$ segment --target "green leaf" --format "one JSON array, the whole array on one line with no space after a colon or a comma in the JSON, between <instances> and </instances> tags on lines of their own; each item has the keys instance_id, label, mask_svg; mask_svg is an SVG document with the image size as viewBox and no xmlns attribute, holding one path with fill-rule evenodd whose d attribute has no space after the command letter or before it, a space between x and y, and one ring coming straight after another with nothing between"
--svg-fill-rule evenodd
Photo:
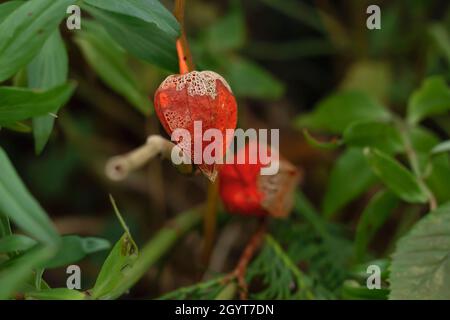
<instances>
[{"instance_id":1,"label":"green leaf","mask_svg":"<svg viewBox=\"0 0 450 320\"><path fill-rule=\"evenodd\" d=\"M309 114L298 117L295 124L299 127L305 127L313 129L320 129L328 131L332 133L343 133L348 126L357 121L386 121L390 119L390 114L385 108L365 93L358 91L347 91L337 93L321 101L315 106L314 111Z\"/></svg>"},{"instance_id":2,"label":"green leaf","mask_svg":"<svg viewBox=\"0 0 450 320\"><path fill-rule=\"evenodd\" d=\"M3 237L8 236L12 234L10 223L8 217L1 212L0 213L0 239Z\"/></svg>"},{"instance_id":3,"label":"green leaf","mask_svg":"<svg viewBox=\"0 0 450 320\"><path fill-rule=\"evenodd\" d=\"M241 48L245 42L245 29L244 18L240 2L235 0L236 1L232 1L232 7L228 14L216 22L209 28L205 31L204 38L205 44L211 52L221 52L235 50Z\"/></svg>"},{"instance_id":4,"label":"green leaf","mask_svg":"<svg viewBox=\"0 0 450 320\"><path fill-rule=\"evenodd\" d=\"M111 12L129 16L142 20L148 23L154 23L159 29L176 39L180 33L180 27L178 22L171 12L166 9L158 0L129 0L125 1L121 0L85 0L85 2L94 7Z\"/></svg>"},{"instance_id":5,"label":"green leaf","mask_svg":"<svg viewBox=\"0 0 450 320\"><path fill-rule=\"evenodd\" d=\"M303 134L307 142L312 146L320 149L331 150L338 148L341 144L341 140L334 138L327 142L318 141L318 140L311 136L311 135L307 129L303 129Z\"/></svg>"},{"instance_id":6,"label":"green leaf","mask_svg":"<svg viewBox=\"0 0 450 320\"><path fill-rule=\"evenodd\" d=\"M135 245L133 240L130 237L126 232L115 245L108 256L103 265L91 293L92 298L97 299L112 299L120 296L123 292L116 292L116 290L123 280L125 272L132 267L138 256L138 249Z\"/></svg>"},{"instance_id":7,"label":"green leaf","mask_svg":"<svg viewBox=\"0 0 450 320\"><path fill-rule=\"evenodd\" d=\"M68 58L66 49L58 29L48 39L40 51L31 62L28 66L27 70L28 76L28 87L35 89L49 89L63 84L67 81L68 71ZM33 131L35 143L35 150L37 154L41 153L47 143L54 126L55 117L51 115L45 115L33 119ZM61 108L61 104L51 111L55 113Z\"/></svg>"},{"instance_id":8,"label":"green leaf","mask_svg":"<svg viewBox=\"0 0 450 320\"><path fill-rule=\"evenodd\" d=\"M366 148L364 153L373 172L382 180L384 184L400 198L407 202L414 203L425 203L428 198L427 194L417 179L412 173L396 160L383 152L376 149Z\"/></svg>"},{"instance_id":9,"label":"green leaf","mask_svg":"<svg viewBox=\"0 0 450 320\"><path fill-rule=\"evenodd\" d=\"M388 64L385 62L366 60L361 60L356 62L349 68L345 77L340 84L340 90L360 90L375 98L379 99L379 101L386 101L392 86L392 78L391 71Z\"/></svg>"},{"instance_id":10,"label":"green leaf","mask_svg":"<svg viewBox=\"0 0 450 320\"><path fill-rule=\"evenodd\" d=\"M38 291L33 291L25 293L25 299L30 300L85 300L87 297L85 293L75 290L64 288L55 288L51 289L46 289Z\"/></svg>"},{"instance_id":11,"label":"green leaf","mask_svg":"<svg viewBox=\"0 0 450 320\"><path fill-rule=\"evenodd\" d=\"M23 230L38 240L42 242L53 246L59 243L59 236L56 231L47 215L37 202L30 194L15 171L6 154L0 146L0 211L6 215L17 225Z\"/></svg>"},{"instance_id":12,"label":"green leaf","mask_svg":"<svg viewBox=\"0 0 450 320\"><path fill-rule=\"evenodd\" d=\"M14 11L25 2L23 1L10 1L0 4L0 24Z\"/></svg>"},{"instance_id":13,"label":"green leaf","mask_svg":"<svg viewBox=\"0 0 450 320\"><path fill-rule=\"evenodd\" d=\"M30 126L25 123L21 122L15 122L15 123L4 125L4 129L5 128L9 130L21 133L28 133L32 132L32 130Z\"/></svg>"},{"instance_id":14,"label":"green leaf","mask_svg":"<svg viewBox=\"0 0 450 320\"><path fill-rule=\"evenodd\" d=\"M200 220L200 216L197 208L179 215L166 227L162 228L141 250L138 255L136 246L128 231L115 246L106 260L100 272L100 274L92 291L92 297L96 299L114 299L119 297L129 290L148 270L154 264L174 245L179 238L192 228L198 224Z\"/></svg>"},{"instance_id":15,"label":"green leaf","mask_svg":"<svg viewBox=\"0 0 450 320\"><path fill-rule=\"evenodd\" d=\"M427 117L441 114L450 110L450 90L446 83L444 78L438 76L434 76L425 80L421 87L412 94L408 104L408 121L413 124L415 124Z\"/></svg>"},{"instance_id":16,"label":"green leaf","mask_svg":"<svg viewBox=\"0 0 450 320\"><path fill-rule=\"evenodd\" d=\"M9 253L17 251L26 251L38 243L35 240L23 235L9 235L0 239L0 253Z\"/></svg>"},{"instance_id":17,"label":"green leaf","mask_svg":"<svg viewBox=\"0 0 450 320\"><path fill-rule=\"evenodd\" d=\"M450 64L450 36L448 32L447 33L448 28L445 27L444 23L437 23L433 25L430 28L429 32L438 47L440 48L444 55L447 59L449 66Z\"/></svg>"},{"instance_id":18,"label":"green leaf","mask_svg":"<svg viewBox=\"0 0 450 320\"><path fill-rule=\"evenodd\" d=\"M356 281L352 280L348 280L344 282L342 289L342 293L343 299L358 300L385 300L388 298L389 290L385 288L377 289L368 289L366 285L361 285Z\"/></svg>"},{"instance_id":19,"label":"green leaf","mask_svg":"<svg viewBox=\"0 0 450 320\"><path fill-rule=\"evenodd\" d=\"M0 125L6 125L19 121L46 114L55 110L66 103L71 96L75 88L75 83L68 83L46 91L38 91L29 89L12 87L0 87Z\"/></svg>"},{"instance_id":20,"label":"green leaf","mask_svg":"<svg viewBox=\"0 0 450 320\"><path fill-rule=\"evenodd\" d=\"M413 149L416 151L420 167L422 172L425 172L428 163L430 159L430 153L433 147L439 143L439 139L434 133L429 130L419 126L415 126L410 129L408 133L410 137Z\"/></svg>"},{"instance_id":21,"label":"green leaf","mask_svg":"<svg viewBox=\"0 0 450 320\"><path fill-rule=\"evenodd\" d=\"M436 155L444 153L446 153L450 152L450 140L448 140L443 142L442 142L437 145L434 147L433 148L430 153L432 154L430 155Z\"/></svg>"},{"instance_id":22,"label":"green leaf","mask_svg":"<svg viewBox=\"0 0 450 320\"><path fill-rule=\"evenodd\" d=\"M41 267L50 268L54 268L69 265L73 263L81 260L89 254L100 251L110 248L110 243L106 240L99 238L94 238L90 237L84 238L77 236L64 236L62 238L61 245L58 251L54 257L44 263Z\"/></svg>"},{"instance_id":23,"label":"green leaf","mask_svg":"<svg viewBox=\"0 0 450 320\"><path fill-rule=\"evenodd\" d=\"M82 51L84 56L90 65L107 85L118 93L123 96L138 110L144 114L148 115L152 109L151 107L150 100L139 88L137 81L127 65L127 58L125 53L110 37L101 26L93 22L83 21L83 30L77 33L75 40Z\"/></svg>"},{"instance_id":24,"label":"green leaf","mask_svg":"<svg viewBox=\"0 0 450 320\"><path fill-rule=\"evenodd\" d=\"M336 163L331 172L323 202L323 211L326 216L330 217L343 207L367 190L374 182L375 178L368 165L361 150L354 148L350 148L343 153L336 162ZM349 177L351 177L351 183L349 183Z\"/></svg>"},{"instance_id":25,"label":"green leaf","mask_svg":"<svg viewBox=\"0 0 450 320\"><path fill-rule=\"evenodd\" d=\"M29 278L34 268L53 255L54 251L48 247L42 246L37 246L24 254L14 259L7 261L7 266L0 270L0 298L1 300L10 298Z\"/></svg>"},{"instance_id":26,"label":"green leaf","mask_svg":"<svg viewBox=\"0 0 450 320\"><path fill-rule=\"evenodd\" d=\"M420 126L414 126L409 132L409 133L414 150L426 156L428 156L432 148L436 146L439 142L438 137L431 131L427 129Z\"/></svg>"},{"instance_id":27,"label":"green leaf","mask_svg":"<svg viewBox=\"0 0 450 320\"><path fill-rule=\"evenodd\" d=\"M270 7L284 14L288 17L296 20L302 24L320 32L326 32L323 22L321 18L317 9L312 5L308 4L308 2L302 2L294 0L287 0L283 1L273 0L261 0L261 2Z\"/></svg>"},{"instance_id":28,"label":"green leaf","mask_svg":"<svg viewBox=\"0 0 450 320\"><path fill-rule=\"evenodd\" d=\"M390 281L391 293L389 299L450 299L450 205L447 204L430 213L418 222L406 236L399 240L394 254L392 258Z\"/></svg>"},{"instance_id":29,"label":"green leaf","mask_svg":"<svg viewBox=\"0 0 450 320\"><path fill-rule=\"evenodd\" d=\"M383 225L396 208L399 202L398 198L392 193L388 191L380 191L373 197L368 205L363 212L359 220L356 231L355 242L355 254L358 261L362 261L366 253L368 245L375 234Z\"/></svg>"},{"instance_id":30,"label":"green leaf","mask_svg":"<svg viewBox=\"0 0 450 320\"><path fill-rule=\"evenodd\" d=\"M123 14L103 10L86 4L84 8L98 20L105 28L112 38L126 50L134 56L150 63L158 66L169 71L176 72L178 68L178 62L175 43L177 37L164 32L154 23L149 23L143 20Z\"/></svg>"},{"instance_id":31,"label":"green leaf","mask_svg":"<svg viewBox=\"0 0 450 320\"><path fill-rule=\"evenodd\" d=\"M27 68L28 87L34 89L50 89L66 82L68 74L68 57L66 48L62 38L61 37L59 30L55 30L47 40L39 52L30 63Z\"/></svg>"},{"instance_id":32,"label":"green leaf","mask_svg":"<svg viewBox=\"0 0 450 320\"><path fill-rule=\"evenodd\" d=\"M361 122L356 122L351 125L344 131L343 138L344 142L349 146L362 148L367 147L373 147L389 153L396 153L401 151L404 149L401 135L393 124L389 123L368 121L359 121Z\"/></svg>"},{"instance_id":33,"label":"green leaf","mask_svg":"<svg viewBox=\"0 0 450 320\"><path fill-rule=\"evenodd\" d=\"M73 3L73 0L31 0L26 2L11 13L6 18L0 25L0 81L6 80L20 70L20 68L29 63L42 47L47 39L57 28L60 22L65 16L67 7Z\"/></svg>"},{"instance_id":34,"label":"green leaf","mask_svg":"<svg viewBox=\"0 0 450 320\"><path fill-rule=\"evenodd\" d=\"M447 191L450 190L450 165L449 156L446 154L439 154L433 156L429 161L428 174L425 179L426 184L428 185L430 189L437 199L439 203L450 201L450 193Z\"/></svg>"},{"instance_id":35,"label":"green leaf","mask_svg":"<svg viewBox=\"0 0 450 320\"><path fill-rule=\"evenodd\" d=\"M243 97L247 97L261 99L269 99L273 100L278 99L284 94L285 88L281 82L273 77L270 73L252 62L249 61L242 58L235 58L228 62L226 67L225 76L236 96Z\"/></svg>"},{"instance_id":36,"label":"green leaf","mask_svg":"<svg viewBox=\"0 0 450 320\"><path fill-rule=\"evenodd\" d=\"M450 195L448 191L450 188L450 164L448 155L441 153L432 154L433 148L439 146L439 139L434 133L420 126L416 126L410 130L411 141L414 149L416 151L421 171L424 172L424 176L425 182L440 203L450 200ZM444 145L438 148L444 148Z\"/></svg>"},{"instance_id":37,"label":"green leaf","mask_svg":"<svg viewBox=\"0 0 450 320\"><path fill-rule=\"evenodd\" d=\"M355 278L359 281L367 281L367 279L370 274L367 273L367 271L368 267L374 265L379 267L381 272L381 280L387 280L389 275L390 260L386 258L387 259L381 259L373 260L362 263L360 263L352 267L350 271L350 275Z\"/></svg>"}]
</instances>

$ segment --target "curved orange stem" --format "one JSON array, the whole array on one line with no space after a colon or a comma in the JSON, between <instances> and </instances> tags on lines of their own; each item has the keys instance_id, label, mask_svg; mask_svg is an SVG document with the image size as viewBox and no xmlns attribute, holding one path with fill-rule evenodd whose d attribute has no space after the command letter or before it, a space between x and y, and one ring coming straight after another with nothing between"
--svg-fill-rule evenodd
<instances>
[{"instance_id":1,"label":"curved orange stem","mask_svg":"<svg viewBox=\"0 0 450 320\"><path fill-rule=\"evenodd\" d=\"M183 47L181 38L176 41L176 46L178 55L180 74L184 74L189 72L189 68L187 64L187 58Z\"/></svg>"},{"instance_id":2,"label":"curved orange stem","mask_svg":"<svg viewBox=\"0 0 450 320\"><path fill-rule=\"evenodd\" d=\"M183 74L194 70L195 68L186 36L184 21L185 4L185 0L176 0L175 2L174 15L178 21L180 25L181 31L181 36L177 39L176 44L179 62L180 74Z\"/></svg>"}]
</instances>

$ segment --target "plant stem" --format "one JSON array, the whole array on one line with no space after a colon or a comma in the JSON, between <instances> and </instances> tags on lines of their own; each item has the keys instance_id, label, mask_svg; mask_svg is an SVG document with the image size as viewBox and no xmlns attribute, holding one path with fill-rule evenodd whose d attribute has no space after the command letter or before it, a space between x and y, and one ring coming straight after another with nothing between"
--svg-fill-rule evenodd
<instances>
[{"instance_id":1,"label":"plant stem","mask_svg":"<svg viewBox=\"0 0 450 320\"><path fill-rule=\"evenodd\" d=\"M160 300L176 299L180 299L180 297L184 298L190 294L196 291L200 291L208 289L214 286L219 285L224 282L224 277L218 277L211 280L204 282L199 282L193 285L179 288L174 291L165 294L158 298Z\"/></svg>"},{"instance_id":2,"label":"plant stem","mask_svg":"<svg viewBox=\"0 0 450 320\"><path fill-rule=\"evenodd\" d=\"M209 260L212 250L216 231L218 200L218 180L214 183L209 183L208 188L207 204L204 216L204 247L202 257L202 259L206 265ZM194 70L195 68L186 35L185 28L185 0L176 0L175 2L174 15L180 24L181 34L176 44L180 69L180 75Z\"/></svg>"},{"instance_id":3,"label":"plant stem","mask_svg":"<svg viewBox=\"0 0 450 320\"><path fill-rule=\"evenodd\" d=\"M249 264L255 253L259 248L263 242L267 227L267 219L260 220L260 224L257 230L253 235L243 252L235 269L232 274L232 279L235 278L237 279L240 291L240 297L242 300L246 300L248 295L247 285L245 281L245 275Z\"/></svg>"},{"instance_id":4,"label":"plant stem","mask_svg":"<svg viewBox=\"0 0 450 320\"><path fill-rule=\"evenodd\" d=\"M213 249L217 226L217 211L219 199L219 188L218 177L215 182L209 182L208 187L207 198L207 202L206 209L204 213L204 223L203 227L204 231L204 239L202 256L202 260L205 265L207 265L210 259L211 254Z\"/></svg>"},{"instance_id":5,"label":"plant stem","mask_svg":"<svg viewBox=\"0 0 450 320\"><path fill-rule=\"evenodd\" d=\"M105 167L106 176L112 180L117 181L125 179L130 173L142 167L152 159L160 155L161 156L166 159L171 159L172 149L177 146L170 141L158 135L152 135L147 138L147 140L145 144L123 155L116 156L109 159ZM188 164L188 159L186 158L184 162L178 165L173 165L182 173L187 174L192 173L192 165Z\"/></svg>"},{"instance_id":6,"label":"plant stem","mask_svg":"<svg viewBox=\"0 0 450 320\"><path fill-rule=\"evenodd\" d=\"M181 74L186 73L195 69L195 68L187 39L185 29L184 15L185 11L185 0L175 0L174 15L178 21L180 25L181 33L179 38L176 43L178 56L179 59L180 71Z\"/></svg>"}]
</instances>

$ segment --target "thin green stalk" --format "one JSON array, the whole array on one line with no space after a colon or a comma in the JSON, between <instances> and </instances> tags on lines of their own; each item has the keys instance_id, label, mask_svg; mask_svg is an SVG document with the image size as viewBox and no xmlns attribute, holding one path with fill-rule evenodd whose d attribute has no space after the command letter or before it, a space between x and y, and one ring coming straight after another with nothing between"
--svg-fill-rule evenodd
<instances>
[{"instance_id":1,"label":"thin green stalk","mask_svg":"<svg viewBox=\"0 0 450 320\"><path fill-rule=\"evenodd\" d=\"M405 149L406 154L411 168L419 183L422 188L427 194L429 201L429 205L431 211L437 208L437 201L435 196L424 180L424 175L421 170L417 154L413 146L409 132L409 128L407 123L405 123L401 118L396 118L395 121L401 135Z\"/></svg>"},{"instance_id":2,"label":"thin green stalk","mask_svg":"<svg viewBox=\"0 0 450 320\"><path fill-rule=\"evenodd\" d=\"M178 297L183 297L193 292L198 291L202 291L222 283L225 281L225 277L221 277L215 278L208 281L202 282L189 286L179 288L174 291L168 293L164 295L159 298L161 300L175 299Z\"/></svg>"},{"instance_id":3,"label":"thin green stalk","mask_svg":"<svg viewBox=\"0 0 450 320\"><path fill-rule=\"evenodd\" d=\"M237 290L237 284L235 281L231 281L216 297L215 300L230 300L234 298L236 294Z\"/></svg>"},{"instance_id":4,"label":"thin green stalk","mask_svg":"<svg viewBox=\"0 0 450 320\"><path fill-rule=\"evenodd\" d=\"M130 269L126 271L123 278L114 291L122 294L128 291L134 284L138 282L153 265L173 247L175 243L189 231L198 225L201 220L201 208L196 208L179 215L175 218L167 223L145 246L141 248L140 252L138 257Z\"/></svg>"}]
</instances>

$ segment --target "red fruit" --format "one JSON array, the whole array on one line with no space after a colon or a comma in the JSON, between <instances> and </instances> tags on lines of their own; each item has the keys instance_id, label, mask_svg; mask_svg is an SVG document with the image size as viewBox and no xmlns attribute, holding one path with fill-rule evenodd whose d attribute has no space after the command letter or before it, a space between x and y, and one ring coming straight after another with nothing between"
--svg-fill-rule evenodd
<instances>
[{"instance_id":1,"label":"red fruit","mask_svg":"<svg viewBox=\"0 0 450 320\"><path fill-rule=\"evenodd\" d=\"M250 164L248 160L250 152L254 148L250 147L256 143L252 141L236 153L233 164L225 164L221 166L219 174L219 192L224 205L228 212L243 215L284 217L288 215L292 208L293 204L293 193L300 178L299 170L286 160L279 158L279 170L277 174L273 175L261 175L260 170L264 167L259 160L256 164ZM237 158L244 153L246 161L244 164L237 164ZM268 155L276 151L269 150Z\"/></svg>"},{"instance_id":2,"label":"red fruit","mask_svg":"<svg viewBox=\"0 0 450 320\"><path fill-rule=\"evenodd\" d=\"M237 106L236 101L228 84L221 76L214 72L210 71L193 71L188 73L182 74L172 75L165 79L156 92L154 102L156 113L161 123L168 134L171 135L174 130L178 128L187 129L191 135L191 159L194 159L196 151L194 147L194 121L202 121L202 136L205 131L211 128L219 129L222 133L224 143L223 156L228 146L225 142L226 133L226 129L235 129L237 121ZM217 174L216 164L208 165L204 163L199 165L200 170L210 179L214 180ZM203 141L201 151L203 149L212 142ZM180 147L184 149L181 142ZM176 141L177 144L182 141Z\"/></svg>"}]
</instances>

